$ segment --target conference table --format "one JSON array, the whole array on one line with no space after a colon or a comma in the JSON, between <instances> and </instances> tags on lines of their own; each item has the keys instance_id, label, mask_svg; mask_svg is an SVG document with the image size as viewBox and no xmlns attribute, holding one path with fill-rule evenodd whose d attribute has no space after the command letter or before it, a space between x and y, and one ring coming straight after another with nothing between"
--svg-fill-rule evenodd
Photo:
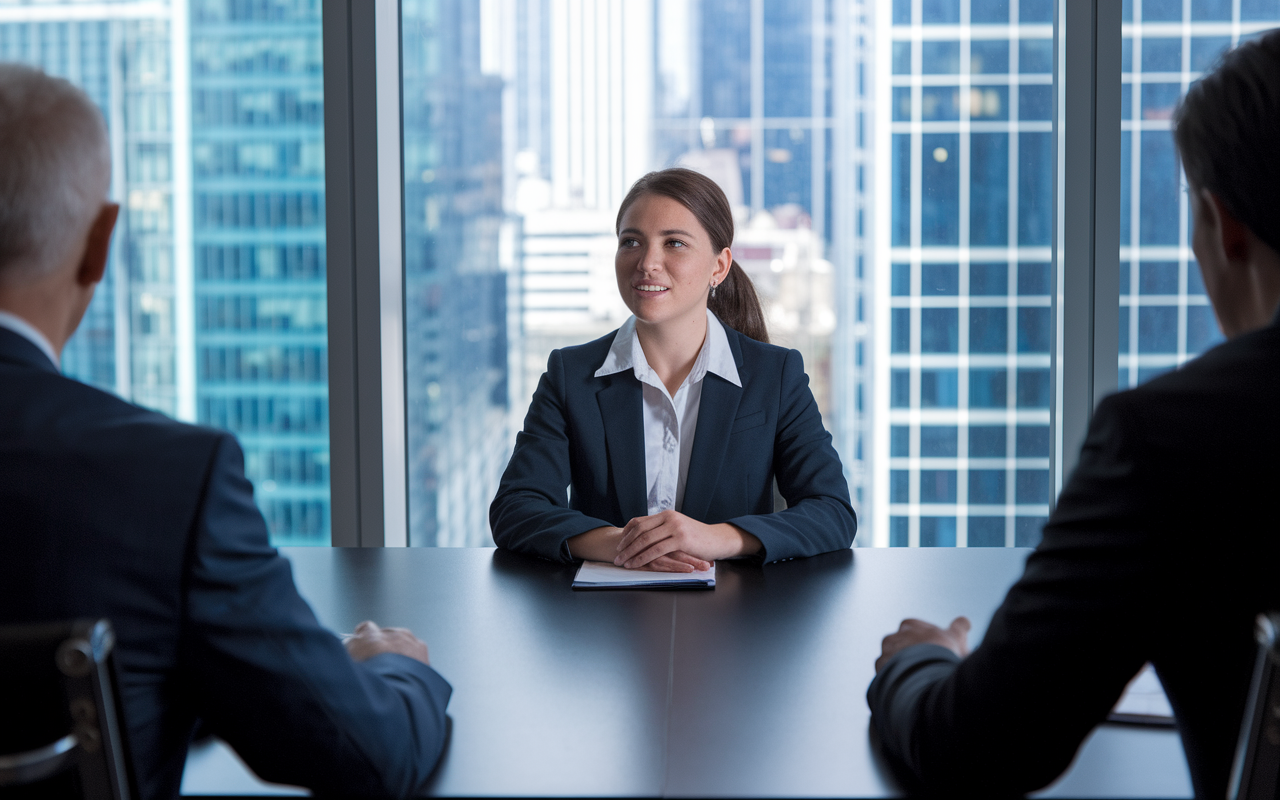
<instances>
[{"instance_id":1,"label":"conference table","mask_svg":"<svg viewBox=\"0 0 1280 800\"><path fill-rule=\"evenodd\" d=\"M909 615L945 624L960 613L973 620L972 645L981 640L987 621L1021 571L1028 549L861 548L763 566L745 561L718 563L714 590L572 590L575 568L493 549L284 548L301 591L325 625L347 632L363 619L410 628L429 644L433 666L452 683L449 742L427 789L432 796L755 797L797 796L886 797L902 794L874 741L865 696L882 638ZM1179 739L1172 729L1103 724L1090 735L1068 773L1039 794L1048 797L1191 797L1191 785ZM259 782L224 745L216 741L192 748L182 786L184 795L264 795L297 792Z\"/></svg>"}]
</instances>

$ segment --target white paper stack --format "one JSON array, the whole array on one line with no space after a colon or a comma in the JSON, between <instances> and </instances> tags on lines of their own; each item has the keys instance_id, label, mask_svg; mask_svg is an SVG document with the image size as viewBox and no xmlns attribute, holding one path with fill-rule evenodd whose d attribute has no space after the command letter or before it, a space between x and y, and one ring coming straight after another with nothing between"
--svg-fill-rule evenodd
<instances>
[{"instance_id":1,"label":"white paper stack","mask_svg":"<svg viewBox=\"0 0 1280 800\"><path fill-rule=\"evenodd\" d=\"M573 589L686 588L690 589L715 588L715 564L706 570L687 573L658 572L626 569L602 562L583 561L572 585Z\"/></svg>"}]
</instances>

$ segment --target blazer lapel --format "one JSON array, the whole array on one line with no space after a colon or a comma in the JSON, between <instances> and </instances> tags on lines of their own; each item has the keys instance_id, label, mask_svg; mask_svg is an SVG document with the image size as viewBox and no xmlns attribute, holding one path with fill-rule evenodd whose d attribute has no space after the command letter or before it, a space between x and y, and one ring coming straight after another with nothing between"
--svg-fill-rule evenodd
<instances>
[{"instance_id":1,"label":"blazer lapel","mask_svg":"<svg viewBox=\"0 0 1280 800\"><path fill-rule=\"evenodd\" d=\"M646 515L648 511L646 492L646 464L644 448L642 389L633 372L629 370L606 377L608 385L596 394L603 422L606 449L624 523L632 518Z\"/></svg>"},{"instance_id":2,"label":"blazer lapel","mask_svg":"<svg viewBox=\"0 0 1280 800\"><path fill-rule=\"evenodd\" d=\"M704 378L693 447L691 452L683 503L681 513L694 519L702 520L705 516L716 486L726 452L731 429L742 395L742 389L713 373L708 373Z\"/></svg>"}]
</instances>

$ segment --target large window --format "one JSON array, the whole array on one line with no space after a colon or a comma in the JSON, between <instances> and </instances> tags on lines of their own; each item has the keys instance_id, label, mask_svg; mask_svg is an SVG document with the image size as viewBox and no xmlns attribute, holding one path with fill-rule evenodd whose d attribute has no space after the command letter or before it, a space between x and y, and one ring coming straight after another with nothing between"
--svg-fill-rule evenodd
<instances>
[{"instance_id":1,"label":"large window","mask_svg":"<svg viewBox=\"0 0 1280 800\"><path fill-rule=\"evenodd\" d=\"M1270 0L1126 0L1123 10L1121 141L1120 311L1119 322L1119 387L1128 388L1168 371L1223 340L1204 289L1199 268L1190 247L1192 233L1189 203L1170 130L1172 113L1185 90L1228 49L1257 34L1280 25L1280 3Z\"/></svg>"},{"instance_id":2,"label":"large window","mask_svg":"<svg viewBox=\"0 0 1280 800\"><path fill-rule=\"evenodd\" d=\"M630 183L648 170L682 164L711 175L724 189L738 217L734 252L764 299L772 339L802 352L818 404L844 462L860 521L859 543L900 546L998 546L1035 543L1049 506L1054 64L1053 0L924 0L758 3L735 0L513 0L503 3L403 0L405 310L410 545L490 543L486 510L550 350L602 336L627 319L613 280L614 214Z\"/></svg>"},{"instance_id":3,"label":"large window","mask_svg":"<svg viewBox=\"0 0 1280 800\"><path fill-rule=\"evenodd\" d=\"M330 539L324 197L323 94L320 0L137 2L90 3L56 0L37 4L0 3L0 59L29 63L81 86L99 106L108 124L114 165L111 196L123 205L107 275L62 360L66 374L178 418L232 430L244 446L248 474L276 544L328 544Z\"/></svg>"}]
</instances>

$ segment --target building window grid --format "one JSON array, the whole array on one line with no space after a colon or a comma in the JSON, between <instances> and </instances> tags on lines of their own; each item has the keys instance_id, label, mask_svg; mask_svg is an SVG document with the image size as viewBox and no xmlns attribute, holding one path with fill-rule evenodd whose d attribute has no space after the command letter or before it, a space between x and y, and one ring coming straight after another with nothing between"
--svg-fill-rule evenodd
<instances>
[{"instance_id":1,"label":"building window grid","mask_svg":"<svg viewBox=\"0 0 1280 800\"><path fill-rule=\"evenodd\" d=\"M1050 261L1050 248L1018 246L1018 204L1009 202L1006 247L970 247L968 218L970 197L969 134L975 132L1002 132L1008 134L1008 197L1017 198L1019 157L1017 134L1034 131L1052 132L1052 122L1019 120L1019 85L1053 85L1053 75L1020 73L1018 40L1025 38L1052 38L1052 25L1017 25L1015 2L1013 24L970 27L964 23L969 4L963 3L961 25L893 25L892 40L911 42L911 75L892 75L889 86L911 88L911 120L890 122L891 134L909 134L911 143L911 247L891 247L891 262L910 265L911 294L889 299L889 308L910 308L911 352L888 355L890 368L910 370L910 408L890 409L888 425L908 425L911 456L889 458L888 470L905 470L908 476L909 502L888 504L888 544L921 546L921 518L933 517L954 518L955 546L968 546L968 520L970 516L1004 517L1004 545L1018 544L1019 519L1038 520L1048 515L1047 503L1017 504L1016 488L1018 469L1049 469L1049 459L1016 456L1016 428L1029 424L1049 425L1049 410L1017 408L1016 375L1019 367L1050 367L1050 355L1018 353L1017 309L1052 305L1049 296L1019 296L1017 287L1018 263ZM959 240L956 247L921 246L922 138L925 133L959 133ZM973 307L1006 307L1006 352L1002 354L969 354L969 310ZM926 308L954 308L958 310L957 352L953 355L921 354L921 311ZM1001 366L1008 375L1004 409L969 409L970 367ZM957 405L953 411L920 408L921 368L954 368L957 372ZM1008 73L970 74L970 44L973 39L1010 41ZM1002 296L969 296L969 264L1002 261L1008 265L1007 292ZM974 85L1009 87L1007 119L998 121L971 120L971 90ZM983 422L1006 426L1005 458L969 458L968 425ZM1006 504L969 504L969 471L978 468L1004 470ZM959 40L959 74L923 75L923 41ZM929 263L958 263L960 282L957 296L922 296L922 265ZM921 424L956 424L958 455L954 457L920 457ZM923 121L923 88L927 86L956 86L959 96L957 120ZM921 503L921 470L955 470L955 503ZM901 522L907 522L906 542L901 541Z\"/></svg>"},{"instance_id":2,"label":"building window grid","mask_svg":"<svg viewBox=\"0 0 1280 800\"><path fill-rule=\"evenodd\" d=\"M1192 21L1192 0L1182 2L1182 21L1144 22L1141 0L1133 0L1133 20L1122 24L1122 36L1128 51L1122 77L1124 106L1121 111L1122 146L1128 150L1129 172L1121 178L1128 183L1128 238L1121 243L1120 262L1128 271L1128 283L1119 287L1123 341L1129 345L1119 351L1119 388L1132 387L1157 374L1182 365L1202 352L1190 346L1188 318L1191 309L1210 305L1203 292L1189 290L1198 267L1190 247L1189 201L1185 180L1179 168L1179 182L1182 189L1177 198L1178 242L1170 245L1141 244L1143 132L1171 132L1171 122L1166 115L1144 116L1144 94L1148 85L1177 84L1180 97L1203 72L1192 69L1192 40L1202 37L1228 37L1228 47L1236 47L1242 39L1275 26L1276 22L1241 21L1240 0L1233 1L1231 21ZM1175 308L1177 313L1176 345L1173 352L1143 352L1139 326L1142 309ZM1178 290L1176 294L1143 294L1140 290L1142 262L1166 262L1178 264ZM1178 71L1147 71L1143 69L1144 39L1179 39L1181 67ZM1216 337L1208 336L1210 346Z\"/></svg>"}]
</instances>

